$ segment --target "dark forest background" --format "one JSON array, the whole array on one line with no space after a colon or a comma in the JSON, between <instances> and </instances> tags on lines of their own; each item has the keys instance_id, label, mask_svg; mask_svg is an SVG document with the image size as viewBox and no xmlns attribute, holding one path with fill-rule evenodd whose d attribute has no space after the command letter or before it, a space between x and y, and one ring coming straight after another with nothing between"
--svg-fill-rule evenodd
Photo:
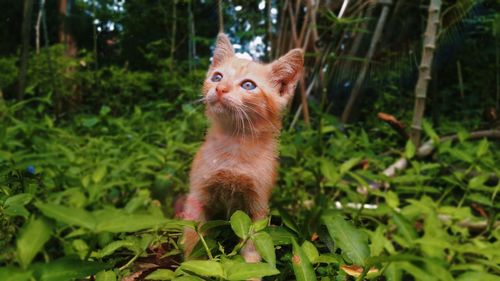
<instances>
[{"instance_id":1,"label":"dark forest background","mask_svg":"<svg viewBox=\"0 0 500 281\"><path fill-rule=\"evenodd\" d=\"M497 280L500 271L500 233L498 192L500 188L500 117L500 4L494 0L337 0L26 0L20 1L0 0L0 195L0 280L244 280L252 277L279 280ZM228 34L237 52L266 63L299 46L306 51L305 72L284 120L281 138L279 179L272 198L270 219L254 224L241 212L226 221L214 221L200 227L174 218L188 189L188 169L207 127L202 104L196 103L218 32ZM194 227L204 239L198 246L199 261L183 261L179 243L182 227ZM250 238L257 244L264 261L258 264L244 264L237 250Z\"/></svg>"}]
</instances>

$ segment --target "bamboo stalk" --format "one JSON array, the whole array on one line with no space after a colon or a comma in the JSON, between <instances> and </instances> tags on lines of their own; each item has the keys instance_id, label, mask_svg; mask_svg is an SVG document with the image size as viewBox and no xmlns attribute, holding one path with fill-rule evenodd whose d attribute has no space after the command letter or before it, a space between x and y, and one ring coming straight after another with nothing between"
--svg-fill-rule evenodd
<instances>
[{"instance_id":1,"label":"bamboo stalk","mask_svg":"<svg viewBox=\"0 0 500 281\"><path fill-rule=\"evenodd\" d=\"M218 11L219 29L219 33L222 33L224 30L224 26L223 11L223 7L222 0L218 0Z\"/></svg>"},{"instance_id":2,"label":"bamboo stalk","mask_svg":"<svg viewBox=\"0 0 500 281\"><path fill-rule=\"evenodd\" d=\"M382 34L383 29L389 12L389 5L385 4L382 9L382 11L376 26L365 61L364 62L360 73L349 98L347 104L341 117L341 121L344 123L348 123L350 121L353 109L356 102L361 92L362 87L372 59L373 55L375 52L377 44Z\"/></svg>"},{"instance_id":3,"label":"bamboo stalk","mask_svg":"<svg viewBox=\"0 0 500 281\"><path fill-rule=\"evenodd\" d=\"M431 0L428 12L428 18L426 30L424 37L424 42L422 58L419 73L419 77L415 89L415 102L414 113L411 127L410 138L417 148L419 146L422 128L422 121L425 109L425 104L427 93L428 84L431 79L431 68L437 39L436 36L440 18L440 12L442 3L441 0Z\"/></svg>"},{"instance_id":4,"label":"bamboo stalk","mask_svg":"<svg viewBox=\"0 0 500 281\"><path fill-rule=\"evenodd\" d=\"M39 10L35 27L36 35L36 53L39 54L40 50L40 29L41 21L45 4L45 0L40 0L39 7L40 5Z\"/></svg>"},{"instance_id":5,"label":"bamboo stalk","mask_svg":"<svg viewBox=\"0 0 500 281\"><path fill-rule=\"evenodd\" d=\"M174 55L175 55L176 45L176 40L177 20L177 0L173 0L175 1L172 1L172 28L170 44L170 71L171 75L173 75Z\"/></svg>"},{"instance_id":6,"label":"bamboo stalk","mask_svg":"<svg viewBox=\"0 0 500 281\"><path fill-rule=\"evenodd\" d=\"M31 19L33 7L33 0L24 0L23 13L22 30L21 28L22 39L22 43L20 63L19 78L18 99L21 100L24 98L26 84L27 70L29 53L30 39Z\"/></svg>"},{"instance_id":7,"label":"bamboo stalk","mask_svg":"<svg viewBox=\"0 0 500 281\"><path fill-rule=\"evenodd\" d=\"M303 74L300 79L299 86L301 97L301 101L304 120L304 121L308 127L310 124L310 119L308 105L307 96L305 86L305 79ZM302 46L301 42L299 40L296 27L296 15L293 13L291 5L288 5L288 8L289 16L291 20L290 25L291 23L291 28L292 36L295 47L296 48L301 48ZM298 9L299 11L299 5L297 4L296 13ZM296 2L299 3L301 2L299 1Z\"/></svg>"}]
</instances>

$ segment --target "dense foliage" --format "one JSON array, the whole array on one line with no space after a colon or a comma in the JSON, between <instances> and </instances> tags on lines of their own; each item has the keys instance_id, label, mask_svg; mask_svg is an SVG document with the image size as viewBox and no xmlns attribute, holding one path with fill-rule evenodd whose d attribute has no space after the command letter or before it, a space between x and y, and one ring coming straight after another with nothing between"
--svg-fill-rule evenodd
<instances>
[{"instance_id":1,"label":"dense foliage","mask_svg":"<svg viewBox=\"0 0 500 281\"><path fill-rule=\"evenodd\" d=\"M420 13L411 14L399 34L386 32L379 58L366 82L365 97L356 108L357 124L342 124L338 118L360 68L353 63L364 58L348 58L338 49L325 54L325 63L336 67L325 72L324 83L309 100L311 124L292 121L299 98L285 116L280 141L280 164L278 181L272 195L270 217L253 223L245 213L235 212L228 221L211 221L201 225L176 218L188 187L188 174L193 156L201 144L207 127L203 104L197 103L216 29L212 23L216 21L215 1L74 1L73 13L65 19L79 47L77 55L68 55L66 44L47 45L38 52L30 51L24 99L15 99L20 62L16 50L20 48L18 34L0 42L0 248L0 280L99 280L241 280L262 277L266 280L498 280L500 273L500 203L500 158L498 121L494 91L498 65L490 62L499 57L498 44L499 17L488 1L445 1L446 12L443 35L436 56L436 74L430 88L430 100L422 144L433 151L424 152L402 134L375 117L377 112L390 112L407 124L411 121L416 54L404 58L396 43L408 40L420 49L419 35L404 33L420 27ZM226 29L241 42L266 33L266 22L260 19L266 13L253 1L231 1L226 7ZM339 20L332 11L319 11L317 15L322 36L316 45L351 44L348 34L371 27L368 14ZM184 227L194 228L202 239L194 251L194 259L183 260L181 238ZM49 42L57 42L57 29L64 20L57 16L57 1L46 1ZM462 34L451 24L458 5L462 10L478 2L477 17L459 18L461 28L473 29ZM12 21L0 28L2 36L8 34L7 27L18 28L22 20L12 16L22 12L21 0L0 13ZM264 260L260 263L246 264L238 251L251 239ZM398 30L400 17L416 7L402 5L392 14L387 31ZM386 168L402 160L408 165L389 176ZM245 14L236 12L235 5L250 7ZM102 29L98 37L89 37L93 27ZM285 1L272 1L280 13ZM313 61L321 55L309 51L307 57ZM451 56L449 45L459 45ZM457 72L465 78L457 84Z\"/></svg>"}]
</instances>

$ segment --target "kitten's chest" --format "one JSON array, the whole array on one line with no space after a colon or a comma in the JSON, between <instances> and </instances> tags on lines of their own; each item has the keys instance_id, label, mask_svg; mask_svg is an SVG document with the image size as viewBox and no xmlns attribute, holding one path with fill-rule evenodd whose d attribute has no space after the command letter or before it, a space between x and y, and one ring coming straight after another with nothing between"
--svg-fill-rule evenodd
<instances>
[{"instance_id":1,"label":"kitten's chest","mask_svg":"<svg viewBox=\"0 0 500 281\"><path fill-rule=\"evenodd\" d=\"M219 172L230 173L236 175L243 175L253 181L258 185L262 184L266 185L271 182L277 162L276 145L274 142L264 142L248 144L236 142L211 140L206 142L199 151L193 164L193 171L194 175L197 179L205 181L217 176Z\"/></svg>"},{"instance_id":2,"label":"kitten's chest","mask_svg":"<svg viewBox=\"0 0 500 281\"><path fill-rule=\"evenodd\" d=\"M214 141L206 144L201 152L204 164L213 171L224 170L237 170L243 173L249 172L263 168L269 168L276 160L276 156L274 144L266 143L252 145L228 142L223 142L219 143Z\"/></svg>"}]
</instances>

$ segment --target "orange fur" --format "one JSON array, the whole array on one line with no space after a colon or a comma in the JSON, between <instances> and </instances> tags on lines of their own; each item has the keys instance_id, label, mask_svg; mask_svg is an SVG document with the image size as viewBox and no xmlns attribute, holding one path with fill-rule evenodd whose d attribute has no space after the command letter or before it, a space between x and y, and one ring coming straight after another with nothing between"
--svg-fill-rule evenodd
<instances>
[{"instance_id":1,"label":"orange fur","mask_svg":"<svg viewBox=\"0 0 500 281\"><path fill-rule=\"evenodd\" d=\"M185 219L203 222L221 215L226 219L237 209L247 212L255 220L263 218L268 214L268 203L276 177L278 150L277 138L281 127L281 115L293 95L299 77L303 67L303 52L299 49L294 49L273 63L263 64L237 58L227 37L223 34L219 34L212 62L203 85L203 99L206 105L206 116L212 122L205 141L195 156L190 175L190 190L184 209ZM198 237L190 231L186 231L184 238L185 255L188 256L197 242ZM260 259L253 246L250 242L242 252L246 260L254 262ZM247 80L256 85L255 89L246 89L242 86ZM214 75L219 75L223 78L214 81Z\"/></svg>"}]
</instances>

